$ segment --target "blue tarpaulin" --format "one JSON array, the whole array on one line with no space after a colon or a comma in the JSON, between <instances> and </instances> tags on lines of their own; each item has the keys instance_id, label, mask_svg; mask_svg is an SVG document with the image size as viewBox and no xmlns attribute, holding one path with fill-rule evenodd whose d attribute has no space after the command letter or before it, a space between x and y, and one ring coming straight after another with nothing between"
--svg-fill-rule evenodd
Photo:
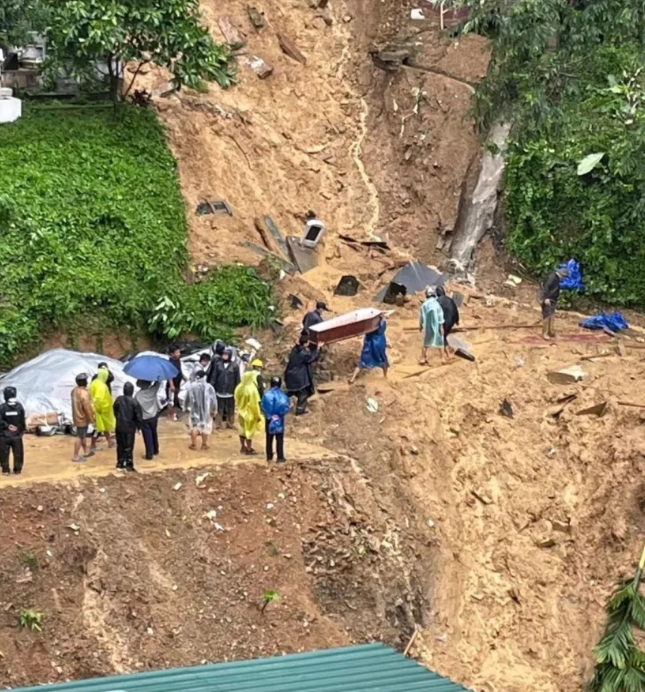
<instances>
[{"instance_id":1,"label":"blue tarpaulin","mask_svg":"<svg viewBox=\"0 0 645 692\"><path fill-rule=\"evenodd\" d=\"M624 329L628 329L629 325L622 314L616 310L613 314L601 313L586 319L580 322L580 326L586 329L597 330L607 329L613 332L618 332Z\"/></svg>"},{"instance_id":2,"label":"blue tarpaulin","mask_svg":"<svg viewBox=\"0 0 645 692\"><path fill-rule=\"evenodd\" d=\"M575 259L571 259L565 264L561 265L560 269L566 269L568 275L562 278L560 284L562 289L567 290L584 291L584 285L580 265Z\"/></svg>"}]
</instances>

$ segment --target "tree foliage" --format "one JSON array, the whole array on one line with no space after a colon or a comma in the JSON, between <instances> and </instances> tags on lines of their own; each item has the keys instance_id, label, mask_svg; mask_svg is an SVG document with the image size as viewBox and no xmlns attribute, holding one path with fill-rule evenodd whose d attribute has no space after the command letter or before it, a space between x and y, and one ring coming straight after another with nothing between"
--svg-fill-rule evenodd
<instances>
[{"instance_id":1,"label":"tree foliage","mask_svg":"<svg viewBox=\"0 0 645 692\"><path fill-rule=\"evenodd\" d=\"M271 290L249 267L224 267L202 283L187 284L185 277L189 275L184 202L179 188L175 162L166 145L164 134L153 112L125 106L122 120L115 122L108 111L29 111L18 122L0 127L0 267L0 365L6 366L50 329L57 328L75 331L120 327L169 339L188 331L205 340L229 334L234 326L266 324L270 319ZM173 302L165 311L158 306L166 298Z\"/></svg>"},{"instance_id":2,"label":"tree foliage","mask_svg":"<svg viewBox=\"0 0 645 692\"><path fill-rule=\"evenodd\" d=\"M0 0L0 46L6 47L23 45L29 41L31 32L43 33L50 19L50 9L44 0Z\"/></svg>"},{"instance_id":3,"label":"tree foliage","mask_svg":"<svg viewBox=\"0 0 645 692\"><path fill-rule=\"evenodd\" d=\"M54 9L47 34L49 45L48 49L55 66L63 65L75 75L84 76L93 70L97 61L106 60L113 99L118 100L120 68L123 63L137 63L137 72L145 65L151 63L168 69L172 74L176 88L183 86L196 87L201 80L215 81L226 88L235 78L229 47L215 42L209 32L201 23L198 0L59 0L52 5Z\"/></svg>"},{"instance_id":4,"label":"tree foliage","mask_svg":"<svg viewBox=\"0 0 645 692\"><path fill-rule=\"evenodd\" d=\"M645 554L644 550L638 570L634 578L620 583L607 604L607 622L603 636L594 652L596 662L595 673L587 692L645 692L645 653L639 648L634 631L645 632L645 599L640 592L641 579Z\"/></svg>"},{"instance_id":5,"label":"tree foliage","mask_svg":"<svg viewBox=\"0 0 645 692\"><path fill-rule=\"evenodd\" d=\"M643 0L465 0L473 12L466 28L492 37L493 53L488 76L478 93L476 116L483 130L499 117L513 121L504 197L509 247L528 268L541 272L574 255L581 262L589 291L604 300L635 306L645 305L645 281L638 266L645 258L645 217L643 213L645 186L645 151L643 59Z\"/></svg>"}]
</instances>

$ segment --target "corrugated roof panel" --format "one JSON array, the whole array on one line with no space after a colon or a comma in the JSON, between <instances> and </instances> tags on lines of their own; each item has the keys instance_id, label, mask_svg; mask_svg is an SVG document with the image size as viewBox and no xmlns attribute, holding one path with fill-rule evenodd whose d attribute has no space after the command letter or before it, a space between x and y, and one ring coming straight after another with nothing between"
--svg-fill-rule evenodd
<instances>
[{"instance_id":1,"label":"corrugated roof panel","mask_svg":"<svg viewBox=\"0 0 645 692\"><path fill-rule=\"evenodd\" d=\"M383 644L377 643L269 658L147 672L63 683L47 687L53 692L465 692L465 688L431 671ZM42 692L42 687L23 688L22 692Z\"/></svg>"}]
</instances>

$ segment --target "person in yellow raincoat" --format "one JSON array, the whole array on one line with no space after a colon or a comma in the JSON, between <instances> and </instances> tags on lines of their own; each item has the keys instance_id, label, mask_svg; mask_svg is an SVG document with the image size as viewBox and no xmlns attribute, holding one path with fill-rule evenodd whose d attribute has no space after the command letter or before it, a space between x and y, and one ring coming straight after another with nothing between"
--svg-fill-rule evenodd
<instances>
[{"instance_id":1,"label":"person in yellow raincoat","mask_svg":"<svg viewBox=\"0 0 645 692\"><path fill-rule=\"evenodd\" d=\"M110 448L114 446L111 436L115 432L116 422L113 410L113 401L111 393L107 383L109 372L107 368L99 368L97 376L90 384L90 394L96 415L96 431L104 434Z\"/></svg>"},{"instance_id":2,"label":"person in yellow raincoat","mask_svg":"<svg viewBox=\"0 0 645 692\"><path fill-rule=\"evenodd\" d=\"M235 401L238 412L238 425L242 454L254 455L258 453L252 447L252 440L256 433L263 429L264 419L260 405L260 397L257 385L258 370L248 370L243 375L240 383L236 388L234 393Z\"/></svg>"}]
</instances>

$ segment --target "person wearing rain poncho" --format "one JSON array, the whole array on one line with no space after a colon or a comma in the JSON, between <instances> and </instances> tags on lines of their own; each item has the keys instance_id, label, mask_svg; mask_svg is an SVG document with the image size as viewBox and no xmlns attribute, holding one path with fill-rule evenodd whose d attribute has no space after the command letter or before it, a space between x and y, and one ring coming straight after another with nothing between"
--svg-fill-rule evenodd
<instances>
[{"instance_id":1,"label":"person wearing rain poncho","mask_svg":"<svg viewBox=\"0 0 645 692\"><path fill-rule=\"evenodd\" d=\"M238 425L241 448L241 453L250 455L257 454L252 445L252 440L256 433L262 429L264 419L260 405L260 397L256 382L258 373L253 370L248 370L244 374L240 383L236 388L234 393L235 401L238 411Z\"/></svg>"},{"instance_id":2,"label":"person wearing rain poncho","mask_svg":"<svg viewBox=\"0 0 645 692\"><path fill-rule=\"evenodd\" d=\"M217 398L214 388L207 380L207 374L204 370L198 369L186 390L185 406L189 413L189 424L191 432L191 442L190 449L196 449L197 438L201 435L202 440L201 449L206 451L209 447L209 440L213 427L213 419L217 413Z\"/></svg>"},{"instance_id":3,"label":"person wearing rain poncho","mask_svg":"<svg viewBox=\"0 0 645 692\"><path fill-rule=\"evenodd\" d=\"M290 408L290 398L282 390L282 382L281 378L276 376L271 379L271 387L263 396L261 402L262 411L266 419L266 453L267 461L271 462L273 459L274 438L275 439L277 448L277 463L280 465L286 462L284 450L285 416L288 412Z\"/></svg>"},{"instance_id":4,"label":"person wearing rain poncho","mask_svg":"<svg viewBox=\"0 0 645 692\"><path fill-rule=\"evenodd\" d=\"M113 408L113 401L111 393L107 383L109 376L109 371L105 368L99 368L97 376L91 383L89 390L96 417L96 430L100 433L104 434L110 448L115 447L111 437L115 430L116 424Z\"/></svg>"},{"instance_id":5,"label":"person wearing rain poncho","mask_svg":"<svg viewBox=\"0 0 645 692\"><path fill-rule=\"evenodd\" d=\"M377 329L365 335L363 348L359 365L356 368L349 382L353 384L361 369L365 369L382 368L385 377L387 378L389 363L386 352L387 346L387 342L385 334L387 327L386 319L382 319Z\"/></svg>"},{"instance_id":6,"label":"person wearing rain poncho","mask_svg":"<svg viewBox=\"0 0 645 692\"><path fill-rule=\"evenodd\" d=\"M436 287L429 285L426 289L426 300L421 307L420 314L420 330L423 334L423 343L420 364L423 365L428 364L427 353L427 348L436 348L440 349L442 362L444 362L446 357L445 348L444 323L444 316L442 308L437 299L437 294Z\"/></svg>"}]
</instances>

